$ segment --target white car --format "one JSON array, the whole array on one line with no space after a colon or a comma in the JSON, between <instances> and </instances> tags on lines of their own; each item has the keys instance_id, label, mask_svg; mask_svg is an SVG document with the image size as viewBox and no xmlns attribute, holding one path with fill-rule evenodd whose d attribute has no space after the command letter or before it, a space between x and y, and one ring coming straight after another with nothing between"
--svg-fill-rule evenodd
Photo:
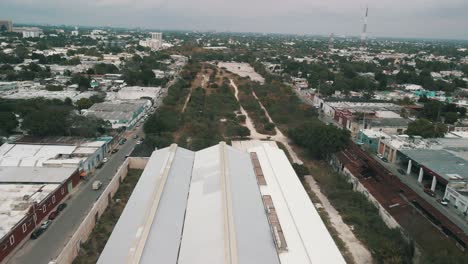
<instances>
[{"instance_id":1,"label":"white car","mask_svg":"<svg viewBox=\"0 0 468 264\"><path fill-rule=\"evenodd\" d=\"M101 161L104 163L106 163L108 160L108 158L105 158Z\"/></svg>"}]
</instances>

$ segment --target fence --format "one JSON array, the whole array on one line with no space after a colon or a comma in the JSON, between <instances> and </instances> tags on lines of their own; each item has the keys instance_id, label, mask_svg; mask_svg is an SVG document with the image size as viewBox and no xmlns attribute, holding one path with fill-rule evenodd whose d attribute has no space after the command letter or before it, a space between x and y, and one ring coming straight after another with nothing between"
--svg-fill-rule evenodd
<instances>
[{"instance_id":1,"label":"fence","mask_svg":"<svg viewBox=\"0 0 468 264\"><path fill-rule=\"evenodd\" d=\"M104 212L108 206L112 198L119 188L121 182L127 175L129 169L144 169L149 158L129 157L124 162L113 177L111 181L102 193L80 225L55 260L48 263L51 264L65 264L72 263L78 254L82 243L84 243L88 238L96 224L99 218Z\"/></svg>"},{"instance_id":2,"label":"fence","mask_svg":"<svg viewBox=\"0 0 468 264\"><path fill-rule=\"evenodd\" d=\"M359 192L363 194L367 197L368 200L376 206L382 219L389 228L399 228L401 227L397 222L390 214L377 200L359 181L347 168L344 168L342 172L342 173L348 177L348 181L353 184L353 186L354 190Z\"/></svg>"}]
</instances>

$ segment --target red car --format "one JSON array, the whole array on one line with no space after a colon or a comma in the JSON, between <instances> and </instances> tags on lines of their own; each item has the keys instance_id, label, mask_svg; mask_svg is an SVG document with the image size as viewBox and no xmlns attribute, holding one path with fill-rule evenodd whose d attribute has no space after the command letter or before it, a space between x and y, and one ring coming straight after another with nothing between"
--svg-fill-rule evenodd
<instances>
[{"instance_id":1,"label":"red car","mask_svg":"<svg viewBox=\"0 0 468 264\"><path fill-rule=\"evenodd\" d=\"M56 210L52 212L51 212L48 218L49 220L53 220L58 216L59 212Z\"/></svg>"}]
</instances>

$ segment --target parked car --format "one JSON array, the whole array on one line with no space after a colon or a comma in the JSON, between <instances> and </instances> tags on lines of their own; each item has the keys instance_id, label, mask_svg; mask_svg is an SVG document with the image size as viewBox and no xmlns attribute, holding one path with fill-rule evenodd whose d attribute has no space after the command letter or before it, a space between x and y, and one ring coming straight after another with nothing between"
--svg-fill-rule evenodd
<instances>
[{"instance_id":1,"label":"parked car","mask_svg":"<svg viewBox=\"0 0 468 264\"><path fill-rule=\"evenodd\" d=\"M137 137L139 136L135 134L133 137L135 139L139 138Z\"/></svg>"},{"instance_id":2,"label":"parked car","mask_svg":"<svg viewBox=\"0 0 468 264\"><path fill-rule=\"evenodd\" d=\"M102 182L97 180L93 182L92 187L93 190L99 190L102 186Z\"/></svg>"},{"instance_id":3,"label":"parked car","mask_svg":"<svg viewBox=\"0 0 468 264\"><path fill-rule=\"evenodd\" d=\"M111 153L116 153L120 150L116 148L115 148L113 149L112 149Z\"/></svg>"},{"instance_id":4,"label":"parked car","mask_svg":"<svg viewBox=\"0 0 468 264\"><path fill-rule=\"evenodd\" d=\"M438 199L439 203L445 206L449 205L448 204L448 202L444 199L439 199L439 201Z\"/></svg>"},{"instance_id":5,"label":"parked car","mask_svg":"<svg viewBox=\"0 0 468 264\"><path fill-rule=\"evenodd\" d=\"M41 224L40 228L45 230L49 227L52 222L51 220L47 220Z\"/></svg>"},{"instance_id":6,"label":"parked car","mask_svg":"<svg viewBox=\"0 0 468 264\"><path fill-rule=\"evenodd\" d=\"M41 228L39 228L34 231L32 233L30 237L32 239L37 239L45 230Z\"/></svg>"},{"instance_id":7,"label":"parked car","mask_svg":"<svg viewBox=\"0 0 468 264\"><path fill-rule=\"evenodd\" d=\"M105 163L108 161L108 158L103 158L102 162Z\"/></svg>"},{"instance_id":8,"label":"parked car","mask_svg":"<svg viewBox=\"0 0 468 264\"><path fill-rule=\"evenodd\" d=\"M124 145L125 144L127 140L126 139L122 139L119 143L120 145Z\"/></svg>"},{"instance_id":9,"label":"parked car","mask_svg":"<svg viewBox=\"0 0 468 264\"><path fill-rule=\"evenodd\" d=\"M58 216L59 212L58 210L54 210L56 211L52 211L49 215L48 219L51 220L53 220Z\"/></svg>"},{"instance_id":10,"label":"parked car","mask_svg":"<svg viewBox=\"0 0 468 264\"><path fill-rule=\"evenodd\" d=\"M61 203L63 204L59 204L57 207L57 211L60 212L64 210L66 208L67 204L65 203Z\"/></svg>"},{"instance_id":11,"label":"parked car","mask_svg":"<svg viewBox=\"0 0 468 264\"><path fill-rule=\"evenodd\" d=\"M406 173L406 171L400 168L397 170L400 174L405 175Z\"/></svg>"},{"instance_id":12,"label":"parked car","mask_svg":"<svg viewBox=\"0 0 468 264\"><path fill-rule=\"evenodd\" d=\"M95 167L98 169L102 168L103 167L103 163L102 162L100 163Z\"/></svg>"},{"instance_id":13,"label":"parked car","mask_svg":"<svg viewBox=\"0 0 468 264\"><path fill-rule=\"evenodd\" d=\"M385 162L388 162L388 159L386 157L382 157L381 160Z\"/></svg>"},{"instance_id":14,"label":"parked car","mask_svg":"<svg viewBox=\"0 0 468 264\"><path fill-rule=\"evenodd\" d=\"M433 191L430 189L429 188L425 188L424 191L424 192L432 197L435 197L435 195L434 191Z\"/></svg>"}]
</instances>

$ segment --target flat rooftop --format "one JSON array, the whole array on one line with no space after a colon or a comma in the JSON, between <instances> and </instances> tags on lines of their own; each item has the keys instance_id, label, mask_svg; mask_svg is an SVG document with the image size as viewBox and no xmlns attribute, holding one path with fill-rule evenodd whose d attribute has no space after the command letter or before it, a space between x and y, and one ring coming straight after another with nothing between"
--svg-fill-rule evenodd
<instances>
[{"instance_id":1,"label":"flat rooftop","mask_svg":"<svg viewBox=\"0 0 468 264\"><path fill-rule=\"evenodd\" d=\"M5 144L0 147L0 167L6 166L19 167L77 167L89 157L95 153L105 144L110 140L103 137L103 138L95 140L72 137L47 137L43 138L31 137L23 137L14 144Z\"/></svg>"},{"instance_id":2,"label":"flat rooftop","mask_svg":"<svg viewBox=\"0 0 468 264\"><path fill-rule=\"evenodd\" d=\"M468 160L456 155L451 151L443 149L401 149L400 152L419 164L431 170L436 173L440 176L447 180L458 179L468 179Z\"/></svg>"},{"instance_id":3,"label":"flat rooftop","mask_svg":"<svg viewBox=\"0 0 468 264\"><path fill-rule=\"evenodd\" d=\"M280 263L257 183L249 153L221 144L195 152L178 147L174 144L167 148L158 150L153 153L107 243L97 263L177 263L181 264L240 263Z\"/></svg>"},{"instance_id":4,"label":"flat rooftop","mask_svg":"<svg viewBox=\"0 0 468 264\"><path fill-rule=\"evenodd\" d=\"M22 218L26 216L30 207L33 202L37 202L39 203L47 197L51 193L61 185L58 184L0 184L0 238L4 237Z\"/></svg>"},{"instance_id":5,"label":"flat rooftop","mask_svg":"<svg viewBox=\"0 0 468 264\"><path fill-rule=\"evenodd\" d=\"M42 167L44 162L50 159L55 159L59 157L59 156L70 155L74 152L76 148L75 146L59 145L45 145L23 144L3 144L0 148L0 166L34 167Z\"/></svg>"},{"instance_id":6,"label":"flat rooftop","mask_svg":"<svg viewBox=\"0 0 468 264\"><path fill-rule=\"evenodd\" d=\"M53 167L26 167L4 166L0 166L0 183L61 183L68 179L73 173L77 170L78 166L60 167L61 168Z\"/></svg>"}]
</instances>

